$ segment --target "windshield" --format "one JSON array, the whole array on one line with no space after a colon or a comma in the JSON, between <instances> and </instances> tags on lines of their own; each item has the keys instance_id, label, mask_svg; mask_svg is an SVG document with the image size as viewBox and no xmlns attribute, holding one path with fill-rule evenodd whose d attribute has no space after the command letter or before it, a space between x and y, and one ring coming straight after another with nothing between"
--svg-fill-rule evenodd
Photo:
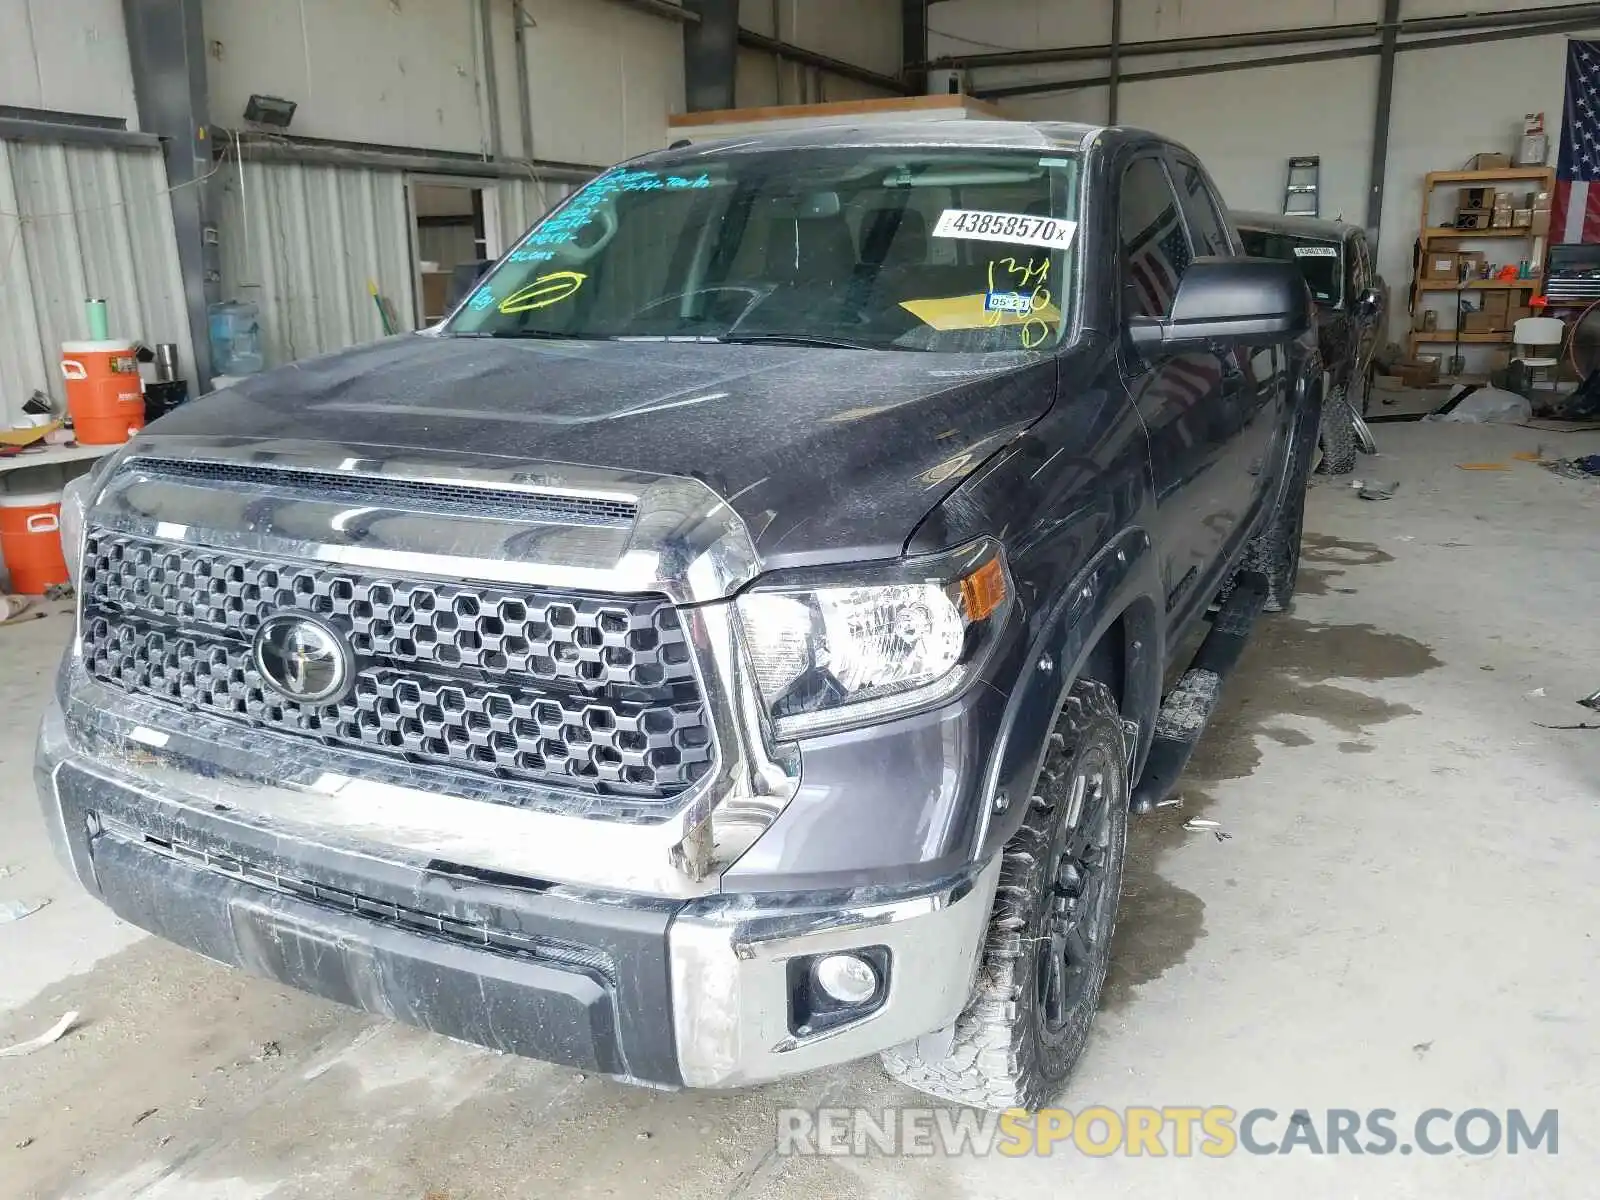
<instances>
[{"instance_id":1,"label":"windshield","mask_svg":"<svg viewBox=\"0 0 1600 1200\"><path fill-rule=\"evenodd\" d=\"M1247 255L1253 257L1270 258L1297 262L1318 303L1336 307L1342 302L1343 275L1340 244L1337 240L1326 240L1251 229L1241 229L1240 233Z\"/></svg>"},{"instance_id":2,"label":"windshield","mask_svg":"<svg viewBox=\"0 0 1600 1200\"><path fill-rule=\"evenodd\" d=\"M448 336L652 338L795 342L886 350L961 352L1050 348L1068 326L1076 250L1078 159L1070 154L882 149L821 149L715 155L667 170L616 168L595 179L535 226L460 307L440 332Z\"/></svg>"}]
</instances>

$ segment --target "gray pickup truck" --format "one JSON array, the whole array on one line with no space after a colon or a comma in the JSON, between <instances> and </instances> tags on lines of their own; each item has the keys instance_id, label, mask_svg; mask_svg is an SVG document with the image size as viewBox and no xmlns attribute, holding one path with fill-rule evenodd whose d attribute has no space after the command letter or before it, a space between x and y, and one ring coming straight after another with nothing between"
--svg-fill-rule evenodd
<instances>
[{"instance_id":1,"label":"gray pickup truck","mask_svg":"<svg viewBox=\"0 0 1600 1200\"><path fill-rule=\"evenodd\" d=\"M936 123L777 136L659 152L602 175L537 224L438 328L263 373L174 411L72 488L64 521L81 607L38 742L37 782L49 831L74 876L124 919L214 959L459 1039L656 1086L740 1086L878 1053L893 1075L934 1094L984 1106L1045 1105L1083 1051L1107 969L1130 811L1148 809L1173 785L1253 617L1290 602L1320 401L1306 287L1293 264L1248 259L1205 171L1186 150L1147 133L1066 125Z\"/></svg>"}]
</instances>

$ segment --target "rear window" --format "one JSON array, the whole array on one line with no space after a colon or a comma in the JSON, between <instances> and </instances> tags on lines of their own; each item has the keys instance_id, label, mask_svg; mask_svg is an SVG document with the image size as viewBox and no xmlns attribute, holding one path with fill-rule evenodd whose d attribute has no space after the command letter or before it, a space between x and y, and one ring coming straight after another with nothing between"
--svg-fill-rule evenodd
<instances>
[{"instance_id":1,"label":"rear window","mask_svg":"<svg viewBox=\"0 0 1600 1200\"><path fill-rule=\"evenodd\" d=\"M1262 230L1240 229L1240 234L1247 256L1294 261L1300 268L1318 303L1335 306L1342 302L1343 276L1342 252L1338 241L1309 238Z\"/></svg>"}]
</instances>

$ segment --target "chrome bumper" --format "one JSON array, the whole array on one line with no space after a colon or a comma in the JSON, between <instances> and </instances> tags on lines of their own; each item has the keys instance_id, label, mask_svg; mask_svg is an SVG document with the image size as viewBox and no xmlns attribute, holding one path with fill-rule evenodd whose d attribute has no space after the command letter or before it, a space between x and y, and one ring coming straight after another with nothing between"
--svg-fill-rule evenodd
<instances>
[{"instance_id":1,"label":"chrome bumper","mask_svg":"<svg viewBox=\"0 0 1600 1200\"><path fill-rule=\"evenodd\" d=\"M558 888L536 893L492 881L466 886L416 846L331 844L306 826L259 814L262 788L74 748L59 706L53 701L41 727L34 773L50 838L69 871L124 918L225 963L454 1037L661 1086L737 1087L859 1058L942 1029L957 1018L971 992L998 875L998 859L916 894L756 895L644 900ZM885 947L890 963L887 996L871 1014L813 1036L793 1029L787 963L798 956ZM536 939L545 935L601 947L616 969L585 976L470 945L442 945L439 937L362 915L396 904L413 911L427 906ZM159 847L190 835L233 865L257 847L269 847L275 870L320 878L341 895L371 895L373 908L332 911L301 894L286 895L194 858L178 861ZM284 945L315 948L319 953L283 953Z\"/></svg>"}]
</instances>

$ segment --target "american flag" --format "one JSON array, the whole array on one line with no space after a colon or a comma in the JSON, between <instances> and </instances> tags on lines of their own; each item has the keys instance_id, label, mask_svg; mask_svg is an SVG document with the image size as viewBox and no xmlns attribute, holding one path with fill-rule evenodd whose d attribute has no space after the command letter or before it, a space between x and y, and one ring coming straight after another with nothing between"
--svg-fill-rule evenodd
<instances>
[{"instance_id":1,"label":"american flag","mask_svg":"<svg viewBox=\"0 0 1600 1200\"><path fill-rule=\"evenodd\" d=\"M1129 271L1135 288L1140 293L1146 313L1169 313L1177 285L1194 258L1176 206L1169 206L1129 244ZM1223 374L1223 364L1213 352L1177 355L1166 360L1144 387L1141 403L1172 414L1185 412L1218 388ZM1181 426L1177 435L1187 442L1189 429Z\"/></svg>"},{"instance_id":2,"label":"american flag","mask_svg":"<svg viewBox=\"0 0 1600 1200\"><path fill-rule=\"evenodd\" d=\"M1600 132L1600 44L1575 40L1569 42L1563 124L1552 207L1552 240L1558 243L1600 243Z\"/></svg>"},{"instance_id":3,"label":"american flag","mask_svg":"<svg viewBox=\"0 0 1600 1200\"><path fill-rule=\"evenodd\" d=\"M1144 311L1151 313L1169 312L1177 284L1191 261L1191 253L1185 232L1179 221L1176 206L1165 209L1157 221L1134 238L1129 248L1129 268L1131 276L1145 303Z\"/></svg>"}]
</instances>

